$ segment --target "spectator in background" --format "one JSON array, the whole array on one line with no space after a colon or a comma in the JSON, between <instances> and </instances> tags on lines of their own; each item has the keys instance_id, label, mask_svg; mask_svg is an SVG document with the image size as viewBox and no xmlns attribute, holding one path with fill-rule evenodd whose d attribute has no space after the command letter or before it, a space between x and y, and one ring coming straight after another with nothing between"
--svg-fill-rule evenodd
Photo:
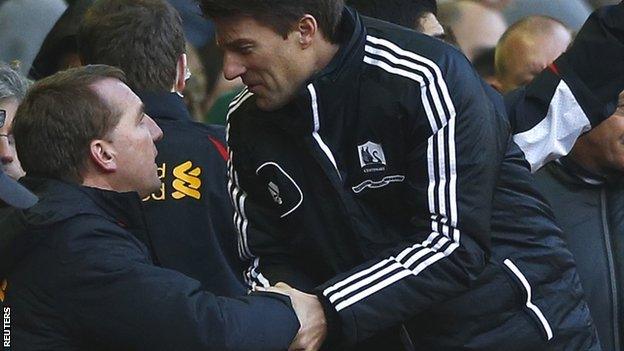
<instances>
[{"instance_id":1,"label":"spectator in background","mask_svg":"<svg viewBox=\"0 0 624 351\"><path fill-rule=\"evenodd\" d=\"M176 270L200 281L205 289L224 296L239 296L245 294L246 289L242 283L243 264L237 256L236 232L232 222L233 210L226 188L226 161L228 157L224 142L225 130L220 126L209 126L193 122L181 96L186 86L188 66L181 20L176 10L164 0L97 0L85 15L78 34L81 59L86 64L109 64L123 69L128 78L128 84L142 99L146 111L164 131L164 138L156 144L159 152L156 159L162 184L159 190L145 200L146 218L151 229L146 235L153 255L162 266Z\"/></svg>"},{"instance_id":2,"label":"spectator in background","mask_svg":"<svg viewBox=\"0 0 624 351\"><path fill-rule=\"evenodd\" d=\"M603 350L622 350L624 340L623 317L619 309L624 305L624 268L624 217L621 211L624 200L621 195L624 184L624 92L620 94L619 105L615 113L601 124L578 139L570 154L558 161L550 163L538 171L535 176L538 188L552 206L558 223L562 226L564 238L575 258L579 274L593 319L597 329Z\"/></svg>"},{"instance_id":3,"label":"spectator in background","mask_svg":"<svg viewBox=\"0 0 624 351\"><path fill-rule=\"evenodd\" d=\"M37 55L34 60L28 76L35 80L39 80L62 70L72 67L76 67L80 65L80 59L78 53L78 47L76 35L82 18L89 7L96 0L74 0L68 7L47 35Z\"/></svg>"},{"instance_id":4,"label":"spectator in background","mask_svg":"<svg viewBox=\"0 0 624 351\"><path fill-rule=\"evenodd\" d=\"M20 73L24 75L28 74L32 63L45 37L65 10L67 6L63 0L6 0L0 2L0 61L9 62L16 60L20 61Z\"/></svg>"},{"instance_id":5,"label":"spectator in background","mask_svg":"<svg viewBox=\"0 0 624 351\"><path fill-rule=\"evenodd\" d=\"M585 0L514 0L502 11L508 23L514 23L528 16L539 15L551 17L560 21L575 32L579 30L591 12L591 8Z\"/></svg>"},{"instance_id":6,"label":"spectator in background","mask_svg":"<svg viewBox=\"0 0 624 351\"><path fill-rule=\"evenodd\" d=\"M442 25L447 26L451 29L459 47L469 60L471 61L482 52L486 50L494 47L504 32L507 28L507 24L504 18L500 12L494 9L485 6L479 3L467 0L458 0L460 1L446 2L438 5L438 18Z\"/></svg>"},{"instance_id":7,"label":"spectator in background","mask_svg":"<svg viewBox=\"0 0 624 351\"><path fill-rule=\"evenodd\" d=\"M597 8L608 5L613 5L617 4L621 2L621 0L588 0L591 5L595 8Z\"/></svg>"},{"instance_id":8,"label":"spectator in background","mask_svg":"<svg viewBox=\"0 0 624 351\"><path fill-rule=\"evenodd\" d=\"M0 62L0 167L7 175L16 180L25 175L23 171L16 153L14 137L12 131L12 122L19 104L24 97L28 86L27 80L14 68L4 63Z\"/></svg>"},{"instance_id":9,"label":"spectator in background","mask_svg":"<svg viewBox=\"0 0 624 351\"><path fill-rule=\"evenodd\" d=\"M348 0L347 5L351 6L357 10L360 14L380 19L403 26L434 37L440 37L444 36L444 29L436 17L437 13L437 7L436 0Z\"/></svg>"},{"instance_id":10,"label":"spectator in background","mask_svg":"<svg viewBox=\"0 0 624 351\"><path fill-rule=\"evenodd\" d=\"M506 93L522 85L526 85L539 73L564 52L572 40L571 32L564 24L553 18L542 16L530 16L512 25L503 35L497 44L495 54L496 87L501 93Z\"/></svg>"}]
</instances>

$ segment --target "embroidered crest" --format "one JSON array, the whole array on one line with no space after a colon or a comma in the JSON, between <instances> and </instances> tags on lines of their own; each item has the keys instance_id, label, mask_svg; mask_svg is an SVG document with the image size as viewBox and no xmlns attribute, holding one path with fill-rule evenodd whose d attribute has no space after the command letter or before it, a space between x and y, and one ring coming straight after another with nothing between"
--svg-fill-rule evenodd
<instances>
[{"instance_id":1,"label":"embroidered crest","mask_svg":"<svg viewBox=\"0 0 624 351\"><path fill-rule=\"evenodd\" d=\"M358 154L361 166L365 173L384 171L386 164L386 160L384 152L381 145L370 141L358 146Z\"/></svg>"}]
</instances>

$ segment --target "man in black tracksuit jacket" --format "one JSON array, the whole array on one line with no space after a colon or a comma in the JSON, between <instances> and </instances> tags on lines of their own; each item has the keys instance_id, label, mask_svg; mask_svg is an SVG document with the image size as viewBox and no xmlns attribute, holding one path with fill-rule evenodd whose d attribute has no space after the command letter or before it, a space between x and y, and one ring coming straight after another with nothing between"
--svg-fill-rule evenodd
<instances>
[{"instance_id":1,"label":"man in black tracksuit jacket","mask_svg":"<svg viewBox=\"0 0 624 351\"><path fill-rule=\"evenodd\" d=\"M233 209L226 190L226 165L225 132L223 127L204 125L193 121L181 95L185 85L184 69L175 65L183 60L178 58L183 55L185 42L180 18L174 8L164 1L146 1L97 1L89 10L79 30L80 52L85 64L103 64L116 65L124 70L131 80L129 84L137 93L145 105L145 112L152 117L163 131L163 139L157 142L158 153L157 162L162 184L160 190L144 199L145 214L149 229L146 241L156 262L164 267L176 270L200 281L204 289L223 296L242 296L247 292L242 277L243 263L237 256L236 232L232 223ZM154 83L154 77L163 76L162 82Z\"/></svg>"},{"instance_id":2,"label":"man in black tracksuit jacket","mask_svg":"<svg viewBox=\"0 0 624 351\"><path fill-rule=\"evenodd\" d=\"M360 18L355 12L345 8L340 26L341 46L328 65L310 77L286 105L268 112L257 107L268 100L244 61L254 52L241 47L239 56L229 26L238 19L211 13L210 0L203 1L206 13L217 18L217 30L225 33L222 45L226 48L226 75L240 66L239 74L256 93L246 89L232 102L229 114L230 190L235 206L243 257L253 260L247 274L251 284L269 285L283 280L303 290L314 290L324 302L330 325L329 341L341 340L338 349L357 344L357 350L393 347L386 337L379 343L368 339L382 333L409 334L416 348L426 350L468 349L481 350L600 350L571 254L565 245L548 206L532 184L529 165L537 165L568 151L569 141L610 115L601 103L621 91L622 80L602 90L590 90L594 80L583 80L573 55L559 59L557 65L540 77L542 90L526 92L524 104L516 109L542 113L540 119L528 121L525 133L512 140L500 95L491 104L479 78L463 55L443 43L381 21ZM614 62L623 56L622 4L593 16L586 31L614 56ZM584 120L563 121L567 111L583 109Z\"/></svg>"}]
</instances>

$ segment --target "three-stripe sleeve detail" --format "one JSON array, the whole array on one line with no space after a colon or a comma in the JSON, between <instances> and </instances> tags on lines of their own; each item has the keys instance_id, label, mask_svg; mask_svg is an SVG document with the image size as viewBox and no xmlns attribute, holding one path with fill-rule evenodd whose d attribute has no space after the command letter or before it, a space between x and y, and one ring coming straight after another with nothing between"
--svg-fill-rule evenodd
<instances>
[{"instance_id":1,"label":"three-stripe sleeve detail","mask_svg":"<svg viewBox=\"0 0 624 351\"><path fill-rule=\"evenodd\" d=\"M230 115L237 109L249 98L254 95L245 88L241 93L236 96L230 104L226 119L227 123L226 130L226 140L228 143L228 150L229 158L227 162L227 169L228 179L227 188L234 208L233 221L238 234L238 253L241 259L251 259L254 257L249 247L247 236L247 230L249 226L249 222L245 210L245 206L247 195L240 187L238 179L238 175L234 168L233 163L234 155L229 145L230 129Z\"/></svg>"},{"instance_id":2,"label":"three-stripe sleeve detail","mask_svg":"<svg viewBox=\"0 0 624 351\"><path fill-rule=\"evenodd\" d=\"M382 260L339 281L325 289L323 293L339 312L346 308L409 276L416 276L433 264L448 256L459 246L460 232L457 228L457 205L456 190L457 180L455 138L455 108L440 69L434 62L420 55L403 49L390 41L368 35L365 47L364 62L391 74L401 76L419 83L422 103L432 134L428 139L427 156L427 172L428 176L427 193L427 203L431 218L431 232L424 241L405 248L396 255Z\"/></svg>"}]
</instances>

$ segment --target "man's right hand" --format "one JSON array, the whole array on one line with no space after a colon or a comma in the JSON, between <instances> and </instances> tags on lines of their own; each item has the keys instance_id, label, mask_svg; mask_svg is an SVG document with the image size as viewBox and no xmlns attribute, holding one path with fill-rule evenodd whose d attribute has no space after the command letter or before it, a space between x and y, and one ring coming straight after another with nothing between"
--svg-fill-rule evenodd
<instances>
[{"instance_id":1,"label":"man's right hand","mask_svg":"<svg viewBox=\"0 0 624 351\"><path fill-rule=\"evenodd\" d=\"M310 351L319 350L323 343L327 334L327 324L323 309L317 297L314 295L307 294L293 288L286 284L279 282L274 287L262 288L258 287L257 290L262 291L266 291L284 294L290 297L292 306L298 318L300 325L299 331L289 347L289 351Z\"/></svg>"}]
</instances>

